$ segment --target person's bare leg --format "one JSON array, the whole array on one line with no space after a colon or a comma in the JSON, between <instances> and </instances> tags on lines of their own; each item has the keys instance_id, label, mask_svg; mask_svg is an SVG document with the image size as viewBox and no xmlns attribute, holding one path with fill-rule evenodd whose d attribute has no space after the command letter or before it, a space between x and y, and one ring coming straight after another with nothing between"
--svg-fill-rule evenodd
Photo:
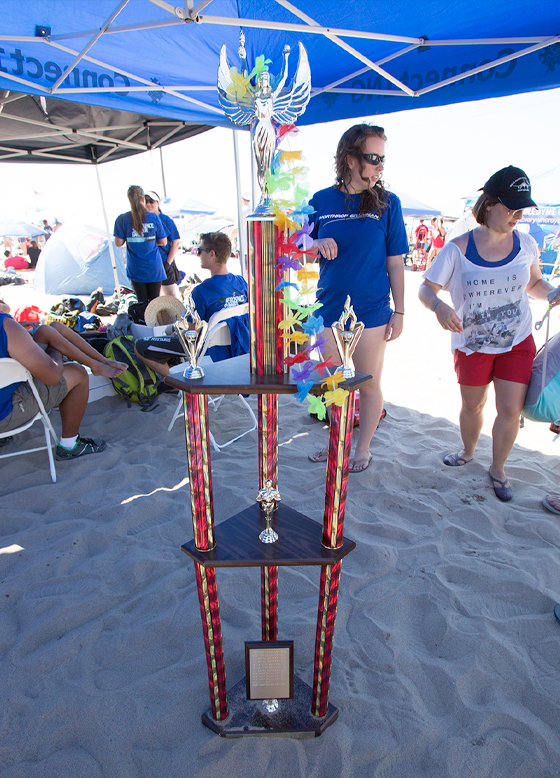
<instances>
[{"instance_id":1,"label":"person's bare leg","mask_svg":"<svg viewBox=\"0 0 560 778\"><path fill-rule=\"evenodd\" d=\"M183 299L177 284L167 285L162 285L160 295L173 296L181 300Z\"/></svg>"},{"instance_id":2,"label":"person's bare leg","mask_svg":"<svg viewBox=\"0 0 560 778\"><path fill-rule=\"evenodd\" d=\"M100 354L76 333L58 322L48 325L42 325L35 332L33 336L35 342L48 345L55 349L68 358L78 362L90 368L93 374L114 378L127 369L127 364L108 359Z\"/></svg>"},{"instance_id":3,"label":"person's bare leg","mask_svg":"<svg viewBox=\"0 0 560 778\"><path fill-rule=\"evenodd\" d=\"M146 358L139 354L135 346L134 350L137 357L145 364L155 372L160 375L164 377L168 376L170 373L169 365L166 363L162 363L152 360Z\"/></svg>"},{"instance_id":4,"label":"person's bare leg","mask_svg":"<svg viewBox=\"0 0 560 778\"><path fill-rule=\"evenodd\" d=\"M434 247L432 247L429 252L426 261L425 265L425 269L428 270L433 260L437 254L438 253L438 249Z\"/></svg>"},{"instance_id":5,"label":"person's bare leg","mask_svg":"<svg viewBox=\"0 0 560 778\"><path fill-rule=\"evenodd\" d=\"M524 404L527 392L527 386L520 383L494 378L494 385L496 396L497 417L494 423L492 432L493 444L493 459L489 470L490 476L505 482L507 477L504 470L506 460L511 452L519 430L519 417Z\"/></svg>"},{"instance_id":6,"label":"person's bare leg","mask_svg":"<svg viewBox=\"0 0 560 778\"><path fill-rule=\"evenodd\" d=\"M73 363L66 363L63 367L63 375L66 381L68 389L68 393L64 399L59 405L59 409L62 423L62 438L71 438L78 434L81 422L86 409L89 393L89 384L88 375L84 368L77 364Z\"/></svg>"},{"instance_id":7,"label":"person's bare leg","mask_svg":"<svg viewBox=\"0 0 560 778\"><path fill-rule=\"evenodd\" d=\"M370 454L370 443L379 423L383 407L383 398L381 386L381 382L385 351L387 344L385 337L386 326L377 327L364 329L353 356L353 360L357 371L371 375L373 380L367 385L360 388L360 414L359 433L353 459L356 463L369 460Z\"/></svg>"},{"instance_id":8,"label":"person's bare leg","mask_svg":"<svg viewBox=\"0 0 560 778\"><path fill-rule=\"evenodd\" d=\"M353 356L356 371L372 375L373 381L368 385L360 388L360 419L358 439L353 458L354 463L367 463L370 456L369 446L379 422L383 407L383 398L381 388L381 379L386 345L385 336L385 325L378 327L364 329ZM340 363L340 358L330 329L323 332L322 336L329 339L324 351L324 359L332 356L334 362Z\"/></svg>"},{"instance_id":9,"label":"person's bare leg","mask_svg":"<svg viewBox=\"0 0 560 778\"><path fill-rule=\"evenodd\" d=\"M487 397L489 385L483 386L470 386L460 385L462 405L459 417L460 428L463 445L463 449L459 452L459 456L467 461L471 460L474 456L475 449L483 426L483 413Z\"/></svg>"}]
</instances>

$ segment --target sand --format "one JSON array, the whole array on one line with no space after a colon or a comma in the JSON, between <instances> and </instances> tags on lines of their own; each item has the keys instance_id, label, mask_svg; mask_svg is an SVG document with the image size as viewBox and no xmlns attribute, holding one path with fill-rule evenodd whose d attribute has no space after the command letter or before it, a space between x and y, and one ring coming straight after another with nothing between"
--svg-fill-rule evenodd
<instances>
[{"instance_id":1,"label":"sand","mask_svg":"<svg viewBox=\"0 0 560 778\"><path fill-rule=\"evenodd\" d=\"M0 654L3 671L0 712L0 775L4 778L114 778L244 777L537 778L560 775L560 629L552 609L560 601L559 518L542 509L542 495L560 489L560 451L546 425L526 423L508 463L515 499L507 505L496 500L486 473L490 460L490 417L473 463L456 470L442 465L443 454L459 449L458 401L448 337L416 300L419 275L407 272L406 334L388 348L384 381L387 414L373 440L371 466L363 475L350 475L345 532L358 546L343 562L329 699L340 711L338 720L319 738L306 740L267 737L226 740L211 733L199 719L210 703L193 565L179 547L193 537L182 423L166 432L176 402L175 395L161 395L157 409L147 414L113 396L88 405L81 432L108 439L106 453L57 464L58 483L51 484L45 451L2 461L0 540ZM280 398L280 489L284 503L320 522L324 506L325 466L308 463L307 454L325 440L325 425L311 418L293 398ZM244 641L260 639L260 570L238 569L217 572L229 688L244 676ZM295 672L311 685L319 576L317 568L280 568L280 638L295 641ZM255 500L257 480L256 432L212 457L216 523L226 519ZM228 397L210 420L218 442L249 422L237 400ZM25 292L4 287L0 296L16 298ZM536 319L545 311L542 303L535 306ZM42 434L38 425L26 438Z\"/></svg>"}]
</instances>

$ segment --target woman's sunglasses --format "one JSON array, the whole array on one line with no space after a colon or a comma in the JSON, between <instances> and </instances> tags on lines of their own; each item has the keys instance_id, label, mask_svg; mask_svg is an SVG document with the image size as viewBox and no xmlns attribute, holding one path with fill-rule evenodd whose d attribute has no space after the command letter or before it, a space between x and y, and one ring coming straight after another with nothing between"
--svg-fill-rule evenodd
<instances>
[{"instance_id":1,"label":"woman's sunglasses","mask_svg":"<svg viewBox=\"0 0 560 778\"><path fill-rule=\"evenodd\" d=\"M152 198L145 196L145 203L148 204L153 204L155 202Z\"/></svg>"},{"instance_id":2,"label":"woman's sunglasses","mask_svg":"<svg viewBox=\"0 0 560 778\"><path fill-rule=\"evenodd\" d=\"M362 152L361 156L365 161L374 166L377 166L385 161L385 156L381 156L377 154L371 153L364 153Z\"/></svg>"}]
</instances>

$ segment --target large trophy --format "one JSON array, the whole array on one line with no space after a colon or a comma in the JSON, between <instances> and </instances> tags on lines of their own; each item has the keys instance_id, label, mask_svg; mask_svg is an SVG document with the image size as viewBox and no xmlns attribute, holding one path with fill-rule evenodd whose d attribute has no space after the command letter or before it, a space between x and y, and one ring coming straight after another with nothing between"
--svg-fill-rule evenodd
<instances>
[{"instance_id":1,"label":"large trophy","mask_svg":"<svg viewBox=\"0 0 560 778\"><path fill-rule=\"evenodd\" d=\"M242 32L239 46L240 70L229 66L224 45L221 51L218 74L219 99L226 116L235 124L252 124L252 137L262 195L258 211L247 218L250 351L248 360L245 355L209 366L202 382L172 375L165 382L183 390L193 538L181 547L194 560L210 693L210 707L202 716L204 724L223 737L263 734L319 735L336 720L338 709L328 701L341 561L356 545L343 534L356 390L371 378L360 374L348 379L339 402L331 405L324 511L322 524L280 501L278 447L278 395L295 394L299 387L286 366L289 342L278 325L287 317L283 288L289 280L283 258L291 231L286 220L281 218L279 204L268 203L267 183L276 145L275 124L291 125L304 110L310 95L310 69L304 47L299 43L299 59L294 77L287 87L289 47L284 47L281 71L275 76L268 72L264 54L249 67ZM237 513L215 525L207 397L219 389L232 394L258 395L258 483L256 502L239 506ZM218 593L217 571L221 568L261 567L261 641L245 642L246 676L228 691ZM294 674L292 641L279 640L279 568L313 564L320 572L312 687ZM189 361L187 371L192 376L201 374L197 363L206 334L190 300L189 309L175 327ZM352 355L364 325L358 322L348 299L342 318L332 326L347 375L352 369Z\"/></svg>"},{"instance_id":2,"label":"large trophy","mask_svg":"<svg viewBox=\"0 0 560 778\"><path fill-rule=\"evenodd\" d=\"M350 296L347 296L343 311L338 321L334 322L331 327L335 341L342 363L342 376L346 379L355 377L355 370L352 357L360 337L364 328L364 324L357 321L357 317L350 302Z\"/></svg>"},{"instance_id":3,"label":"large trophy","mask_svg":"<svg viewBox=\"0 0 560 778\"><path fill-rule=\"evenodd\" d=\"M219 100L225 114L234 124L245 125L252 124L253 148L257 164L257 175L262 194L256 213L268 213L267 200L266 177L269 172L276 144L276 137L272 122L279 124L291 124L304 112L310 97L311 83L311 75L306 51L301 42L299 44L299 59L296 73L289 87L285 88L288 72L288 61L290 46L284 46L282 71L276 78L272 77L268 70L262 70L252 79L256 69L250 72L247 64L244 33L240 31L238 52L240 61L241 90L240 83L233 79L224 44L221 50L218 77Z\"/></svg>"},{"instance_id":4,"label":"large trophy","mask_svg":"<svg viewBox=\"0 0 560 778\"><path fill-rule=\"evenodd\" d=\"M196 311L193 299L191 295L187 297L185 310L181 319L173 324L173 328L180 341L184 351L188 359L188 364L183 373L183 377L194 379L202 378L205 375L203 369L197 365L197 361L204 344L205 337L208 329L208 323L202 320Z\"/></svg>"}]
</instances>

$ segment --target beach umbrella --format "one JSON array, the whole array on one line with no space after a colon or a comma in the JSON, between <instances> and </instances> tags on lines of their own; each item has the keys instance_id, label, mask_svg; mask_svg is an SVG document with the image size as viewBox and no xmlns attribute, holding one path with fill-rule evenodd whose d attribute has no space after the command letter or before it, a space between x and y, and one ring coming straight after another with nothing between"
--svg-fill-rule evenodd
<instances>
[{"instance_id":1,"label":"beach umbrella","mask_svg":"<svg viewBox=\"0 0 560 778\"><path fill-rule=\"evenodd\" d=\"M30 237L45 236L49 233L37 226L23 221L13 220L15 221L10 221L0 222L0 237L23 238Z\"/></svg>"}]
</instances>

